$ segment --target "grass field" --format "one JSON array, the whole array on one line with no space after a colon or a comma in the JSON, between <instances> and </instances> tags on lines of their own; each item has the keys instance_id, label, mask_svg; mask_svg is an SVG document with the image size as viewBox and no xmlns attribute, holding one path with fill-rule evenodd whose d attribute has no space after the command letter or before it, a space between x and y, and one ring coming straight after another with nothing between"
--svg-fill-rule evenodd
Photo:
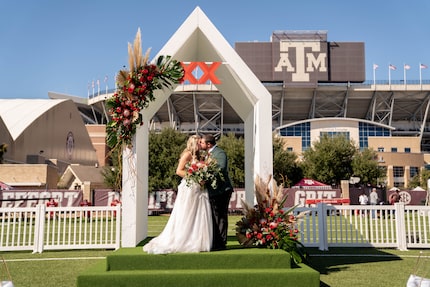
<instances>
[{"instance_id":1,"label":"grass field","mask_svg":"<svg viewBox=\"0 0 430 287\"><path fill-rule=\"evenodd\" d=\"M407 279L417 266L419 275L430 277L430 259L422 256L418 262L419 250L400 251L391 249L357 248L334 248L324 252L311 248L307 250L310 255L310 265L321 273L321 286L386 286L395 287L406 286ZM2 255L12 276L15 287L27 286L62 287L76 286L77 275L87 268L102 260L114 250L80 250L78 251L47 251L41 254L32 254L28 252L3 252ZM148 226L149 236L155 236L160 233L167 221L168 216L150 216ZM229 236L234 236L234 225L240 216L230 216ZM4 281L4 267L0 272ZM424 251L424 255L430 256L430 251Z\"/></svg>"}]
</instances>

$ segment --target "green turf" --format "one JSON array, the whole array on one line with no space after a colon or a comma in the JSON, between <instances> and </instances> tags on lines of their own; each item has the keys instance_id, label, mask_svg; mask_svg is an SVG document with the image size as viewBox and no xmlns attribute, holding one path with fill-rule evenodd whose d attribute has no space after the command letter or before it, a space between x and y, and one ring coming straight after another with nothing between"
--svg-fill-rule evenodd
<instances>
[{"instance_id":1,"label":"green turf","mask_svg":"<svg viewBox=\"0 0 430 287\"><path fill-rule=\"evenodd\" d=\"M102 286L173 286L177 287L202 286L218 286L233 287L246 286L250 287L266 285L269 281L271 286L301 286L305 287L319 286L319 273L313 269L303 264L291 265L290 257L285 251L253 248L243 249L233 249L214 252L192 253L183 253L159 255L146 254L139 248L128 248L118 251L108 256L106 262L100 262L92 268L78 276L77 287Z\"/></svg>"}]
</instances>

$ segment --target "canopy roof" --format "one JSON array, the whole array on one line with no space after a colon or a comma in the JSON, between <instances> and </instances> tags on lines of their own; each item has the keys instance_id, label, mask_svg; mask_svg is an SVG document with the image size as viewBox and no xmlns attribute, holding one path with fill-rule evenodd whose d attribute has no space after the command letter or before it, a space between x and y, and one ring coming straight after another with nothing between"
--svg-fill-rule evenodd
<instances>
[{"instance_id":1,"label":"canopy roof","mask_svg":"<svg viewBox=\"0 0 430 287\"><path fill-rule=\"evenodd\" d=\"M36 119L55 106L67 100L64 99L60 100L44 99L0 99L0 118L4 123L10 134L13 140L16 140Z\"/></svg>"},{"instance_id":2,"label":"canopy roof","mask_svg":"<svg viewBox=\"0 0 430 287\"><path fill-rule=\"evenodd\" d=\"M297 183L292 187L295 188L310 188L327 189L331 188L331 186L312 179L307 178L303 178Z\"/></svg>"}]
</instances>

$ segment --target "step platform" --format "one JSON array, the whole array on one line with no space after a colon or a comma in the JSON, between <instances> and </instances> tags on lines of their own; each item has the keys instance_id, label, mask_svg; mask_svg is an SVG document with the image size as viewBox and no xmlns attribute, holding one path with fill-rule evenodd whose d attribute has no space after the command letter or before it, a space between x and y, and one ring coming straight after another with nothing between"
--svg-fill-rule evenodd
<instances>
[{"instance_id":1,"label":"step platform","mask_svg":"<svg viewBox=\"0 0 430 287\"><path fill-rule=\"evenodd\" d=\"M142 251L142 246L134 248L122 248L109 255L106 260L98 263L78 276L77 281L77 287L117 286L174 287L188 287L193 286L206 287L244 287L262 286L281 287L291 286L300 287L320 287L320 274L315 270L304 264L293 264L289 254L282 250L277 250L254 248L229 249L221 251L194 253L180 253L160 255L148 254Z\"/></svg>"}]
</instances>

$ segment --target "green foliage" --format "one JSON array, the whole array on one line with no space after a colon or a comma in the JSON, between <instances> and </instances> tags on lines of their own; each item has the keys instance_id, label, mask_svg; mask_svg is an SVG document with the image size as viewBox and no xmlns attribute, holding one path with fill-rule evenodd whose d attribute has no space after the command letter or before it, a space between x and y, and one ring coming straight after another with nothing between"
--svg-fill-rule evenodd
<instances>
[{"instance_id":1,"label":"green foliage","mask_svg":"<svg viewBox=\"0 0 430 287\"><path fill-rule=\"evenodd\" d=\"M1 165L4 161L3 157L4 155L7 151L7 149L8 145L5 143L4 143L0 145L0 163Z\"/></svg>"},{"instance_id":2,"label":"green foliage","mask_svg":"<svg viewBox=\"0 0 430 287\"><path fill-rule=\"evenodd\" d=\"M245 170L244 147L244 139L241 137L237 138L233 133L229 133L229 134L222 136L217 143L226 153L228 158L229 171L229 175L232 182L233 186L238 187L243 187L245 180Z\"/></svg>"},{"instance_id":3,"label":"green foliage","mask_svg":"<svg viewBox=\"0 0 430 287\"><path fill-rule=\"evenodd\" d=\"M305 176L322 182L328 184L334 183L338 184L342 180L350 178L353 173L352 161L357 150L353 142L340 135L332 138L324 134L319 141L314 142L312 147L307 150L303 153L304 160L303 161L303 168Z\"/></svg>"},{"instance_id":4,"label":"green foliage","mask_svg":"<svg viewBox=\"0 0 430 287\"><path fill-rule=\"evenodd\" d=\"M422 170L420 174L415 175L410 181L409 184L409 188L414 188L418 186L422 187L423 189L428 190L428 186L427 182L430 177L430 170L425 169L423 170Z\"/></svg>"},{"instance_id":5,"label":"green foliage","mask_svg":"<svg viewBox=\"0 0 430 287\"><path fill-rule=\"evenodd\" d=\"M117 149L113 149L110 154L110 158L112 163L110 166L105 166L102 171L102 174L104 178L104 183L109 187L115 190L119 190L119 192L122 188L122 151L121 151Z\"/></svg>"},{"instance_id":6,"label":"green foliage","mask_svg":"<svg viewBox=\"0 0 430 287\"><path fill-rule=\"evenodd\" d=\"M304 176L329 184L338 183L344 179L349 179L352 175L360 177L362 183L368 183L375 184L377 180L383 178L385 173L377 164L375 151L366 149L361 152L355 147L353 143L341 136L330 138L325 136L311 148L303 153L304 159L302 163L298 163L296 154L285 149L282 139L273 137L273 165L274 179L287 187L297 182ZM180 155L185 147L188 136L170 128L166 128L159 132L149 132L149 192L164 189L176 189L180 179L175 173ZM244 187L245 177L244 138L236 137L232 132L218 139L217 144L226 151L229 161L229 175L234 187ZM121 190L122 154L112 153L112 166L104 168L103 173L106 182L112 189ZM423 187L427 186L426 180L430 177L430 174L422 180L415 184Z\"/></svg>"},{"instance_id":7,"label":"green foliage","mask_svg":"<svg viewBox=\"0 0 430 287\"><path fill-rule=\"evenodd\" d=\"M386 175L383 173L383 169L379 168L377 160L377 153L372 149L366 148L361 151L357 151L352 161L353 172L355 176L360 178L360 182L365 184L369 182L372 186L377 184L377 180L382 178Z\"/></svg>"},{"instance_id":8,"label":"green foliage","mask_svg":"<svg viewBox=\"0 0 430 287\"><path fill-rule=\"evenodd\" d=\"M150 132L149 137L149 192L164 189L176 189L180 179L176 174L176 170L180 155L185 148L188 135L181 133L170 128L166 128L159 132Z\"/></svg>"},{"instance_id":9,"label":"green foliage","mask_svg":"<svg viewBox=\"0 0 430 287\"><path fill-rule=\"evenodd\" d=\"M297 161L297 156L294 152L288 151L285 148L283 140L281 138L274 136L273 139L273 170L274 178L277 182L282 183L286 187L288 187L299 181L302 177L303 173L301 168Z\"/></svg>"}]
</instances>

